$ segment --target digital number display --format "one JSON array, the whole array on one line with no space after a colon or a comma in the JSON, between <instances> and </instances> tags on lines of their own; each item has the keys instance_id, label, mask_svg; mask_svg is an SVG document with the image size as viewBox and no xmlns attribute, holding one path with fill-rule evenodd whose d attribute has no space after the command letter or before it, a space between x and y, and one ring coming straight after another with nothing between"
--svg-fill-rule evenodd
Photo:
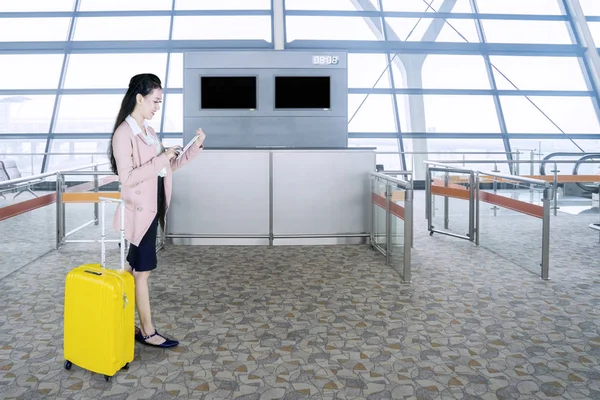
<instances>
[{"instance_id":1,"label":"digital number display","mask_svg":"<svg viewBox=\"0 0 600 400\"><path fill-rule=\"evenodd\" d=\"M312 57L312 63L315 65L337 65L339 61L339 57L337 56L316 55Z\"/></svg>"}]
</instances>

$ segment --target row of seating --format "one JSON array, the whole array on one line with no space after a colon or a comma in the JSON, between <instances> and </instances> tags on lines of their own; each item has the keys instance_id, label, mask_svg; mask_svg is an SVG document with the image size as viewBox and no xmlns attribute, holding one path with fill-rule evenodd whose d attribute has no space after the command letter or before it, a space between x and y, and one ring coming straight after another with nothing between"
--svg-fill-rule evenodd
<instances>
[{"instance_id":1,"label":"row of seating","mask_svg":"<svg viewBox=\"0 0 600 400\"><path fill-rule=\"evenodd\" d=\"M15 161L13 160L0 160L0 183L4 181L9 181L15 179L21 178L22 176ZM13 199L19 195L24 192L29 192L36 197L38 196L30 189L30 183L24 185L11 185L7 187L3 187L0 193L0 197L6 199L3 192L8 191L17 190L16 194L14 195Z\"/></svg>"}]
</instances>

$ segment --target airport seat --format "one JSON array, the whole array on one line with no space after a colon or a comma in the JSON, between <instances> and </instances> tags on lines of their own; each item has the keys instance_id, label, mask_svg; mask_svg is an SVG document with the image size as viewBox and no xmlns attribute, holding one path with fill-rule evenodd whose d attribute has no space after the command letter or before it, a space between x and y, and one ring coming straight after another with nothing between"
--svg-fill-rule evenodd
<instances>
[{"instance_id":1,"label":"airport seat","mask_svg":"<svg viewBox=\"0 0 600 400\"><path fill-rule=\"evenodd\" d=\"M13 160L4 160L0 162L0 170L4 176L9 178L6 180L11 180L21 178L22 176L15 161ZM19 195L24 192L30 192L33 196L38 197L31 189L30 186L33 182L31 182L25 185L15 185L11 188L18 190L17 191L13 198L15 198Z\"/></svg>"}]
</instances>

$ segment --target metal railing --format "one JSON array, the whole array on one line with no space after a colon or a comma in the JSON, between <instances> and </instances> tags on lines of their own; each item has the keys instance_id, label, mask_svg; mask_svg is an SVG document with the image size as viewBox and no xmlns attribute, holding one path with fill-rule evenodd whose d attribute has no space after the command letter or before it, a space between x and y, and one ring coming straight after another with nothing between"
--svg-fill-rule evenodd
<instances>
[{"instance_id":1,"label":"metal railing","mask_svg":"<svg viewBox=\"0 0 600 400\"><path fill-rule=\"evenodd\" d=\"M372 198L371 207L372 207L370 237L371 246L383 254L386 258L386 263L396 270L404 283L411 283L411 253L413 242L413 190L411 182L405 180L397 179L381 173L370 173Z\"/></svg>"},{"instance_id":2,"label":"metal railing","mask_svg":"<svg viewBox=\"0 0 600 400\"><path fill-rule=\"evenodd\" d=\"M550 212L551 190L549 182L543 180L519 176L456 167L435 161L425 161L426 167L426 216L430 235L437 233L468 240L480 246L480 203L483 201L521 213L542 219L542 225L540 277L545 280L549 279ZM541 206L534 205L529 202L506 198L497 194L497 185L499 181L511 183L516 185L524 184L531 188L535 186L541 187ZM450 198L468 201L468 232L463 235L449 231ZM442 196L444 200L443 208L444 218L444 229L438 228L434 225L435 196ZM482 177L492 177L494 185L491 193L482 192L480 188ZM443 174L443 181L435 180L432 175L437 172ZM450 174L466 175L466 177L457 177L452 180Z\"/></svg>"}]
</instances>

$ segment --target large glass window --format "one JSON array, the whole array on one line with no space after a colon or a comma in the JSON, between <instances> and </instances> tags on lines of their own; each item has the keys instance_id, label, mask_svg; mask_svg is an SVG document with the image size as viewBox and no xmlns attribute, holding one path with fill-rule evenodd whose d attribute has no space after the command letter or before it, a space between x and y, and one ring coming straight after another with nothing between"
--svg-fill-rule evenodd
<instances>
[{"instance_id":1,"label":"large glass window","mask_svg":"<svg viewBox=\"0 0 600 400\"><path fill-rule=\"evenodd\" d=\"M64 86L66 88L127 88L130 80L134 75L142 73L154 73L160 78L164 86L164 79L166 72L166 67L167 53L155 53L153 54L74 54L70 56Z\"/></svg>"},{"instance_id":2,"label":"large glass window","mask_svg":"<svg viewBox=\"0 0 600 400\"><path fill-rule=\"evenodd\" d=\"M48 134L55 100L55 95L24 95L0 96L0 135L3 133L33 133Z\"/></svg>"},{"instance_id":3,"label":"large glass window","mask_svg":"<svg viewBox=\"0 0 600 400\"><path fill-rule=\"evenodd\" d=\"M56 89L58 86L64 55L60 54L0 54L0 90L13 89ZM0 26L2 20L0 18Z\"/></svg>"},{"instance_id":4,"label":"large glass window","mask_svg":"<svg viewBox=\"0 0 600 400\"><path fill-rule=\"evenodd\" d=\"M332 17L310 16L286 16L287 30L287 41L300 40L381 40L384 38L374 33L363 17Z\"/></svg>"},{"instance_id":5,"label":"large glass window","mask_svg":"<svg viewBox=\"0 0 600 400\"><path fill-rule=\"evenodd\" d=\"M319 0L285 0L285 7L289 10L333 10L354 11L358 10L351 0L329 0L325 1ZM378 0L371 0L369 5L378 10Z\"/></svg>"},{"instance_id":6,"label":"large glass window","mask_svg":"<svg viewBox=\"0 0 600 400\"><path fill-rule=\"evenodd\" d=\"M500 133L500 128L494 102L492 96L478 95L425 95L423 98L425 114L426 132L459 133ZM418 108L419 96L409 95L411 96L397 96L402 98L402 104Z\"/></svg>"},{"instance_id":7,"label":"large glass window","mask_svg":"<svg viewBox=\"0 0 600 400\"><path fill-rule=\"evenodd\" d=\"M219 1L211 0L176 0L176 9L187 10L212 10L216 9L221 10L229 10L233 9L246 10L269 10L271 7L271 0L217 0Z\"/></svg>"},{"instance_id":8,"label":"large glass window","mask_svg":"<svg viewBox=\"0 0 600 400\"><path fill-rule=\"evenodd\" d=\"M559 15L563 14L559 2L561 0L500 0L477 0L476 2L480 13L495 14L540 14Z\"/></svg>"},{"instance_id":9,"label":"large glass window","mask_svg":"<svg viewBox=\"0 0 600 400\"><path fill-rule=\"evenodd\" d=\"M165 105L165 117L163 132L170 132L183 133L183 94L171 94L167 95Z\"/></svg>"},{"instance_id":10,"label":"large glass window","mask_svg":"<svg viewBox=\"0 0 600 400\"><path fill-rule=\"evenodd\" d=\"M376 163L384 166L384 169L389 171L394 170L402 170L399 153L398 140L396 139L358 139L352 138L348 140L348 147L358 147L375 148L376 153Z\"/></svg>"},{"instance_id":11,"label":"large glass window","mask_svg":"<svg viewBox=\"0 0 600 400\"><path fill-rule=\"evenodd\" d=\"M506 89L513 90L517 88L521 90L588 90L581 67L581 60L576 57L552 57L518 56L490 56L498 89Z\"/></svg>"},{"instance_id":12,"label":"large glass window","mask_svg":"<svg viewBox=\"0 0 600 400\"><path fill-rule=\"evenodd\" d=\"M75 167L91 163L99 163L108 162L108 151L109 139L79 139L75 140L53 139L51 146L51 153L62 153L59 155L53 155L49 156L49 165L48 169L52 171L71 167ZM103 170L109 168L105 167Z\"/></svg>"},{"instance_id":13,"label":"large glass window","mask_svg":"<svg viewBox=\"0 0 600 400\"><path fill-rule=\"evenodd\" d=\"M471 163L468 161L481 160L491 161L496 160L506 160L505 148L502 140L497 138L475 140L465 139L427 139L427 151L429 152L428 159L434 161L449 162L456 166L481 170L491 170L493 164ZM406 152L413 152L420 146L415 146L415 142L424 139L417 139L405 138L403 143ZM413 154L406 154L407 168L414 170L420 168L415 163L415 158ZM498 169L503 173L508 173L509 169L508 164L498 163Z\"/></svg>"},{"instance_id":14,"label":"large glass window","mask_svg":"<svg viewBox=\"0 0 600 400\"><path fill-rule=\"evenodd\" d=\"M166 16L153 17L141 17L91 17L77 18L74 35L74 40L79 41L97 41L154 40L167 40L169 37L170 17Z\"/></svg>"},{"instance_id":15,"label":"large glass window","mask_svg":"<svg viewBox=\"0 0 600 400\"><path fill-rule=\"evenodd\" d=\"M507 127L508 133L558 133L562 131L566 133L600 133L600 128L591 97L567 97L533 96L528 97L522 96L500 96Z\"/></svg>"},{"instance_id":16,"label":"large glass window","mask_svg":"<svg viewBox=\"0 0 600 400\"><path fill-rule=\"evenodd\" d=\"M387 63L387 58L385 54L348 54L348 86L351 88L391 88L390 84L389 69ZM398 86L398 82L394 83Z\"/></svg>"},{"instance_id":17,"label":"large glass window","mask_svg":"<svg viewBox=\"0 0 600 400\"><path fill-rule=\"evenodd\" d=\"M168 83L167 87L172 88L183 88L183 53L170 53L170 61Z\"/></svg>"},{"instance_id":18,"label":"large glass window","mask_svg":"<svg viewBox=\"0 0 600 400\"><path fill-rule=\"evenodd\" d=\"M487 42L494 43L523 43L546 44L572 44L570 32L567 23L562 21L538 21L516 20L499 20L483 19L482 23Z\"/></svg>"},{"instance_id":19,"label":"large glass window","mask_svg":"<svg viewBox=\"0 0 600 400\"><path fill-rule=\"evenodd\" d=\"M348 100L348 117L350 121L348 126L349 132L395 132L396 128L394 118L393 104L391 95L372 94L370 95L349 95Z\"/></svg>"},{"instance_id":20,"label":"large glass window","mask_svg":"<svg viewBox=\"0 0 600 400\"><path fill-rule=\"evenodd\" d=\"M93 11L116 10L171 10L172 6L172 0L80 0L79 11Z\"/></svg>"},{"instance_id":21,"label":"large glass window","mask_svg":"<svg viewBox=\"0 0 600 400\"><path fill-rule=\"evenodd\" d=\"M223 40L247 39L271 41L271 21L270 17L264 16L178 16L174 18L173 39L178 40Z\"/></svg>"},{"instance_id":22,"label":"large glass window","mask_svg":"<svg viewBox=\"0 0 600 400\"><path fill-rule=\"evenodd\" d=\"M77 133L81 134L92 133L108 133L113 131L113 128L120 106L122 95L95 95L65 95L61 96L56 125L55 129L55 133Z\"/></svg>"},{"instance_id":23,"label":"large glass window","mask_svg":"<svg viewBox=\"0 0 600 400\"><path fill-rule=\"evenodd\" d=\"M34 42L51 41L63 41L67 40L69 26L71 18L0 18L0 42Z\"/></svg>"},{"instance_id":24,"label":"large glass window","mask_svg":"<svg viewBox=\"0 0 600 400\"><path fill-rule=\"evenodd\" d=\"M5 160L14 160L17 164L19 170L23 176L28 176L40 173L41 169L46 142L46 138L40 139L30 139L32 138L14 140L14 139L9 140L3 139L0 135L0 159Z\"/></svg>"},{"instance_id":25,"label":"large glass window","mask_svg":"<svg viewBox=\"0 0 600 400\"><path fill-rule=\"evenodd\" d=\"M0 12L31 12L62 11L72 11L74 6L74 0L25 0L13 1L8 0L4 1L0 1Z\"/></svg>"},{"instance_id":26,"label":"large glass window","mask_svg":"<svg viewBox=\"0 0 600 400\"><path fill-rule=\"evenodd\" d=\"M422 88L449 89L490 89L490 83L486 68L485 61L482 56L456 55L444 55L430 54L426 58L423 64L422 71Z\"/></svg>"},{"instance_id":27,"label":"large glass window","mask_svg":"<svg viewBox=\"0 0 600 400\"><path fill-rule=\"evenodd\" d=\"M474 20L468 19L452 19L430 18L395 18L387 17L385 20L387 21L401 41L425 41L448 42L457 42L461 43L470 42L479 42L476 27ZM431 32L435 33L435 36L430 36Z\"/></svg>"}]
</instances>

